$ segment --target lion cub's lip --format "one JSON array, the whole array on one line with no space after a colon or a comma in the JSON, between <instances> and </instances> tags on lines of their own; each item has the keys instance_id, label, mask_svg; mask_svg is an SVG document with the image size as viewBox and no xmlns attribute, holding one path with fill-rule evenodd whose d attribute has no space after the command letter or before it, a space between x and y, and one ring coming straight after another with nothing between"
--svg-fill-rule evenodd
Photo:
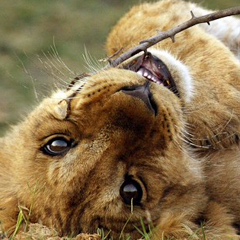
<instances>
[{"instance_id":1,"label":"lion cub's lip","mask_svg":"<svg viewBox=\"0 0 240 240\"><path fill-rule=\"evenodd\" d=\"M170 72L164 62L149 52L147 52L131 61L131 62L122 65L124 69L127 69L135 72L142 76L149 81L162 85L166 87L178 96L179 96L179 93L174 80L172 77Z\"/></svg>"}]
</instances>

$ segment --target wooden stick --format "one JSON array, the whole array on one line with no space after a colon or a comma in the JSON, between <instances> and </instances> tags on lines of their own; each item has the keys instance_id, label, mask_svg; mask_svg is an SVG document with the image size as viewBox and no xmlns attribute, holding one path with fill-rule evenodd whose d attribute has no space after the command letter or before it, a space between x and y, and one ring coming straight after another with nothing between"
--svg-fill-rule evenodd
<instances>
[{"instance_id":1,"label":"wooden stick","mask_svg":"<svg viewBox=\"0 0 240 240\"><path fill-rule=\"evenodd\" d=\"M193 26L201 23L205 23L210 24L210 22L215 20L229 16L235 15L239 15L240 13L240 7L235 7L227 9L218 11L213 13L198 17L197 18L191 10L191 12L192 18L189 20L168 31L164 32L162 32L154 37L143 41L136 47L123 54L118 58L112 61L110 59L110 66L115 67L131 57L142 51L145 52L148 48L161 41L168 38L171 38L173 42L176 34L181 32Z\"/></svg>"}]
</instances>

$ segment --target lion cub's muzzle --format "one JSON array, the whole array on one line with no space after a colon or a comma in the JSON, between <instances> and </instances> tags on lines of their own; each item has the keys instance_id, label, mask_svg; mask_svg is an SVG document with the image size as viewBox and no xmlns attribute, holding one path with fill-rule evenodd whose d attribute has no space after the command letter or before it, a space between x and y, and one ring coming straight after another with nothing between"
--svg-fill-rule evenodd
<instances>
[{"instance_id":1,"label":"lion cub's muzzle","mask_svg":"<svg viewBox=\"0 0 240 240\"><path fill-rule=\"evenodd\" d=\"M167 88L179 97L179 93L175 82L168 68L164 62L160 59L149 52L147 52L135 58L132 60L126 62L128 63L123 63L120 67L124 68L125 69L133 71L144 77L148 82L152 82L156 84L161 85Z\"/></svg>"},{"instance_id":2,"label":"lion cub's muzzle","mask_svg":"<svg viewBox=\"0 0 240 240\"><path fill-rule=\"evenodd\" d=\"M146 84L142 86L130 87L127 88L122 90L122 92L131 96L134 97L138 98L144 102L148 108L150 110L156 115L157 115L158 109L156 104L153 98L152 94L150 90L150 82L147 82Z\"/></svg>"}]
</instances>

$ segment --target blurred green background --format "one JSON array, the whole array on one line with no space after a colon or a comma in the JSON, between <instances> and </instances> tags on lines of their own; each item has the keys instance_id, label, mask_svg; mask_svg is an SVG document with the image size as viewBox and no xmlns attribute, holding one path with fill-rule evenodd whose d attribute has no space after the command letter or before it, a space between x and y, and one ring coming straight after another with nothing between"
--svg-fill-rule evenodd
<instances>
[{"instance_id":1,"label":"blurred green background","mask_svg":"<svg viewBox=\"0 0 240 240\"><path fill-rule=\"evenodd\" d=\"M0 135L3 135L9 125L16 123L20 119L30 110L57 85L65 84L76 75L86 71L86 65L84 57L86 50L92 57L96 61L105 57L104 48L104 44L108 33L117 21L132 5L137 4L144 1L138 0L31 0L1 0L0 3ZM208 0L204 1L200 0L195 0L207 8L220 9L240 5L240 0ZM63 61L71 71L64 67ZM61 61L57 55L63 60Z\"/></svg>"}]
</instances>

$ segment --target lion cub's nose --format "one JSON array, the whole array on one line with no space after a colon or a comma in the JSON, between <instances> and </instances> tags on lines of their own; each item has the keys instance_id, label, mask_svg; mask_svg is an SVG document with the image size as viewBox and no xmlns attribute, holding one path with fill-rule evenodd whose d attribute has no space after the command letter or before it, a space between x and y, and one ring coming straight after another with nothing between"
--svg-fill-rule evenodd
<instances>
[{"instance_id":1,"label":"lion cub's nose","mask_svg":"<svg viewBox=\"0 0 240 240\"><path fill-rule=\"evenodd\" d=\"M134 97L141 99L146 105L150 111L151 110L156 116L157 114L157 106L153 98L152 94L150 90L150 85L149 81L146 85L140 86L136 86L120 90L122 91L122 92L131 96Z\"/></svg>"}]
</instances>

